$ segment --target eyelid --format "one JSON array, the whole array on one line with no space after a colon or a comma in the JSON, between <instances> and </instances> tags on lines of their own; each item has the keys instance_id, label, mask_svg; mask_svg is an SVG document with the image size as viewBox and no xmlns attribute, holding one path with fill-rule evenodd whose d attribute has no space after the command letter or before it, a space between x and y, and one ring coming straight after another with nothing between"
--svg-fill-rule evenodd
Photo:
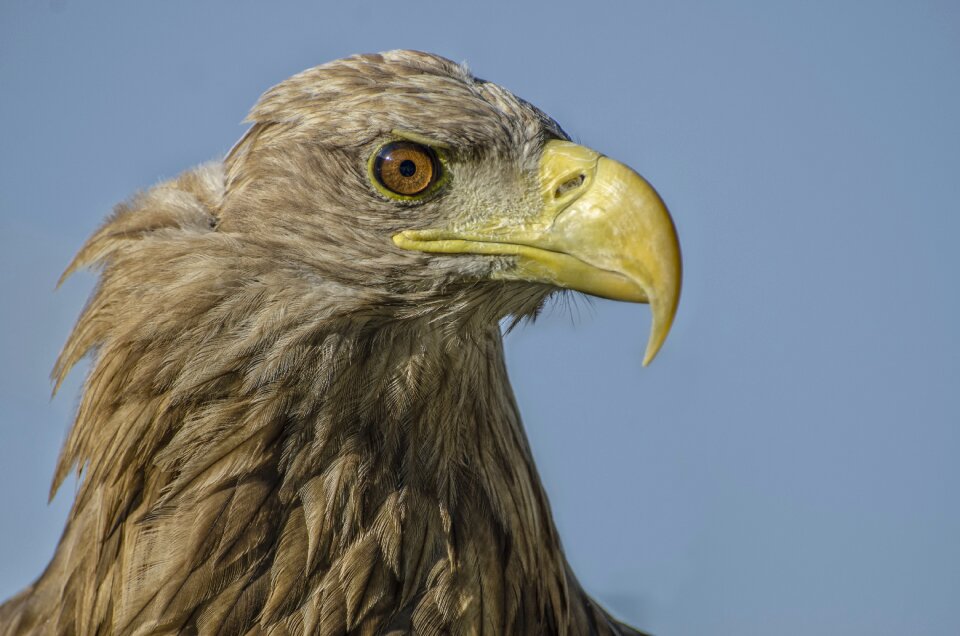
<instances>
[{"instance_id":1,"label":"eyelid","mask_svg":"<svg viewBox=\"0 0 960 636\"><path fill-rule=\"evenodd\" d=\"M395 138L420 144L431 148L449 151L452 147L448 144L413 131L399 129L395 129L390 132Z\"/></svg>"}]
</instances>

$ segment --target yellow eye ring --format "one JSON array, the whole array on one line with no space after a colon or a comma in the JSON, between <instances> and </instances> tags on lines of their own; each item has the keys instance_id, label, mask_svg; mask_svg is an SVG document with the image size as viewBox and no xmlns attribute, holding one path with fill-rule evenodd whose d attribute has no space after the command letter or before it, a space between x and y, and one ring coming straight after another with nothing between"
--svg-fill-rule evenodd
<instances>
[{"instance_id":1,"label":"yellow eye ring","mask_svg":"<svg viewBox=\"0 0 960 636\"><path fill-rule=\"evenodd\" d=\"M390 197L405 200L417 199L432 191L441 180L443 175L443 166L436 152L430 147L412 141L400 140L390 142L380 147L372 156L369 163L369 171L375 184L381 192Z\"/></svg>"}]
</instances>

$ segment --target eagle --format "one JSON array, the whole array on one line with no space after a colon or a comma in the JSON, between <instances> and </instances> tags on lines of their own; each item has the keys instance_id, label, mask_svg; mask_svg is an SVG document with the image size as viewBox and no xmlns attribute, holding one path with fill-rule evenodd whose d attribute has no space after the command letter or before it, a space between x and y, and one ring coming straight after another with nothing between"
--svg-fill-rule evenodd
<instances>
[{"instance_id":1,"label":"eagle","mask_svg":"<svg viewBox=\"0 0 960 636\"><path fill-rule=\"evenodd\" d=\"M573 141L552 118L495 83L475 78L465 66L422 52L396 51L350 57L306 70L267 90L249 114L250 127L226 156L148 189L120 205L79 252L63 276L87 266L99 271L98 281L52 372L56 386L83 357L93 361L55 472L51 496L71 472L79 476L74 502L54 557L38 580L0 607L0 634L235 634L239 635L360 634L640 634L610 615L582 589L565 558L509 382L502 343L503 331L536 315L548 298L566 290L651 305L652 326L643 363L649 363L664 342L677 308L681 282L680 250L673 221L657 192L631 168Z\"/></svg>"}]
</instances>

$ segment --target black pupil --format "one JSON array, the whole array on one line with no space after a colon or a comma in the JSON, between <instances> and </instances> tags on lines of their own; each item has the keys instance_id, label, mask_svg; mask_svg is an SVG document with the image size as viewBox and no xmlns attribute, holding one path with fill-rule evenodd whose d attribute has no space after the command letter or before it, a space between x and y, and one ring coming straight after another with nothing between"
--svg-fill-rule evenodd
<instances>
[{"instance_id":1,"label":"black pupil","mask_svg":"<svg viewBox=\"0 0 960 636\"><path fill-rule=\"evenodd\" d=\"M415 164L412 160L406 159L401 162L398 169L399 173L404 177L410 177L415 174L417 169Z\"/></svg>"}]
</instances>

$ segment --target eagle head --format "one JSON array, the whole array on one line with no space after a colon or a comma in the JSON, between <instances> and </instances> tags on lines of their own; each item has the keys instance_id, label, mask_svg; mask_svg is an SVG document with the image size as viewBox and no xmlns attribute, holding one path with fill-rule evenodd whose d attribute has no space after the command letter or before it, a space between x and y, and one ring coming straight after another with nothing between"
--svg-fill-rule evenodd
<instances>
[{"instance_id":1,"label":"eagle head","mask_svg":"<svg viewBox=\"0 0 960 636\"><path fill-rule=\"evenodd\" d=\"M491 323L504 317L532 315L552 291L570 289L613 299L651 303L654 319L644 363L651 361L668 333L678 304L681 276L679 247L672 221L660 197L644 179L622 164L572 142L558 124L540 110L496 84L474 78L465 67L427 53L398 51L356 56L304 71L269 90L249 115L253 126L227 157L228 189L217 220L222 230L266 246L297 283L315 289L319 283L344 302L332 304L344 311L366 310L388 320L429 315L444 323Z\"/></svg>"}]
</instances>

